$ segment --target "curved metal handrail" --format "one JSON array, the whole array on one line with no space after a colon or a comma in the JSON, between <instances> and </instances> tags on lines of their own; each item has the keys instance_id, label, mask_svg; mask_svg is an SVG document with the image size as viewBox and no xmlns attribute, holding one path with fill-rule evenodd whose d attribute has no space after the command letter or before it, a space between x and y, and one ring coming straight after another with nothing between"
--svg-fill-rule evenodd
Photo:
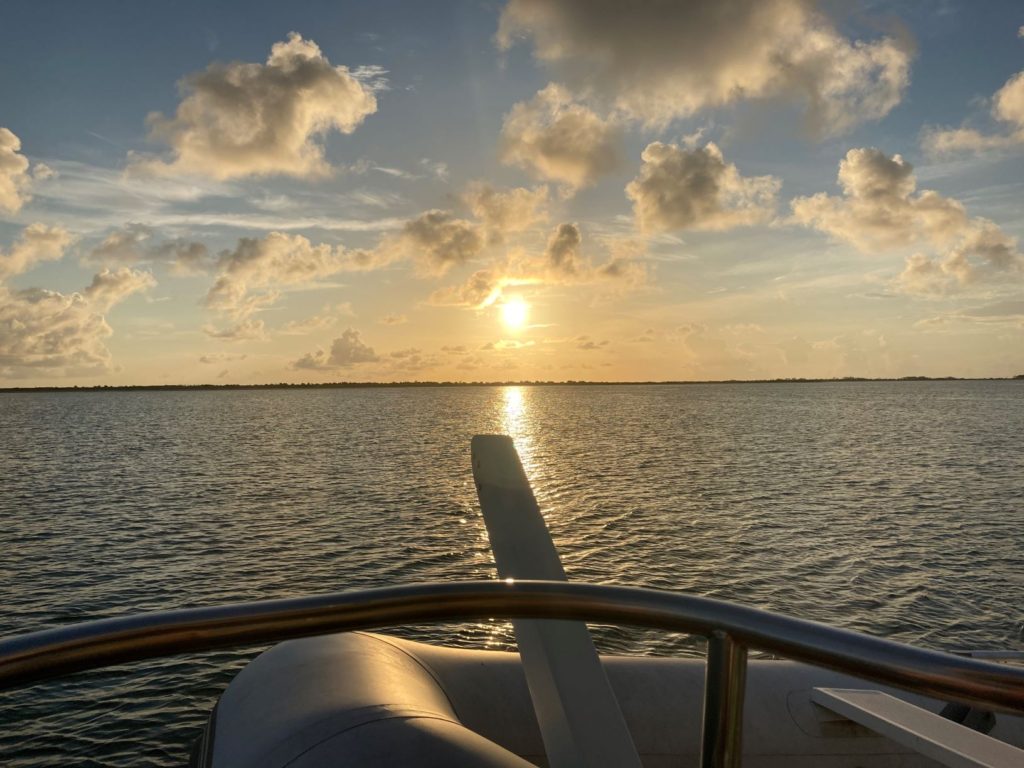
<instances>
[{"instance_id":1,"label":"curved metal handrail","mask_svg":"<svg viewBox=\"0 0 1024 768\"><path fill-rule=\"evenodd\" d=\"M1024 712L1024 669L918 648L806 620L788 617L704 597L641 588L541 581L470 581L400 586L289 599L177 610L101 620L0 640L0 690L75 672L170 654L276 641L333 632L452 620L493 618L553 618L640 626L707 636L724 633L741 645L940 698L952 699L1015 713Z\"/></svg>"}]
</instances>

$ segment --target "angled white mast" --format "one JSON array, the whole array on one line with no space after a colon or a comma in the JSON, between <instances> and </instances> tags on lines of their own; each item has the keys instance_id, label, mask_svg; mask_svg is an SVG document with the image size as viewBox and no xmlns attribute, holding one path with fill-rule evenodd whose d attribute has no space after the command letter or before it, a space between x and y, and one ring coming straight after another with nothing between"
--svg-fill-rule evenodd
<instances>
[{"instance_id":1,"label":"angled white mast","mask_svg":"<svg viewBox=\"0 0 1024 768\"><path fill-rule=\"evenodd\" d=\"M554 768L578 768L589 767L640 768L641 764L628 729L585 624L579 621L546 620L512 620L518 645L549 763ZM566 575L511 438L503 435L480 435L473 437L471 449L474 479L500 578L566 580Z\"/></svg>"}]
</instances>

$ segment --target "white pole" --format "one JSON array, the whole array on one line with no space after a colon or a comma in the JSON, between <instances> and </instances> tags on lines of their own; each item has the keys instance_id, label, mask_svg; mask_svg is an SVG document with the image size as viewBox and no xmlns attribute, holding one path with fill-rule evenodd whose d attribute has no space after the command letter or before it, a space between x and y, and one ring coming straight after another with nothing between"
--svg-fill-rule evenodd
<instances>
[{"instance_id":1,"label":"white pole","mask_svg":"<svg viewBox=\"0 0 1024 768\"><path fill-rule=\"evenodd\" d=\"M624 719L585 624L577 621L545 620L513 620L517 642L549 762L552 768L641 768L641 763ZM480 434L472 439L471 454L477 491L500 578L566 580L566 575L510 436Z\"/></svg>"}]
</instances>

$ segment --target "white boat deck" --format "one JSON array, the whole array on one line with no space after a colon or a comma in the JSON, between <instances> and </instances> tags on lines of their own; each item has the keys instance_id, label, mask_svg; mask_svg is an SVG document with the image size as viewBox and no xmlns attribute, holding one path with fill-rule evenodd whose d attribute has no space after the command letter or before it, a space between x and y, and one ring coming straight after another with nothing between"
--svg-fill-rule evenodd
<instances>
[{"instance_id":1,"label":"white boat deck","mask_svg":"<svg viewBox=\"0 0 1024 768\"><path fill-rule=\"evenodd\" d=\"M811 696L813 702L864 726L896 742L951 768L1022 768L1024 764L1024 751L878 690L860 689L813 688Z\"/></svg>"}]
</instances>

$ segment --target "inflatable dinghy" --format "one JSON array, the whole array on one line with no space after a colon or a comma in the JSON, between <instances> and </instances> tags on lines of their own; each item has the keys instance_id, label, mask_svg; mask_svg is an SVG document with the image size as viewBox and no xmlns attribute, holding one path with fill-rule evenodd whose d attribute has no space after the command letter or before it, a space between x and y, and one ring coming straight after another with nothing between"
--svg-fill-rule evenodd
<instances>
[{"instance_id":1,"label":"inflatable dinghy","mask_svg":"<svg viewBox=\"0 0 1024 768\"><path fill-rule=\"evenodd\" d=\"M334 766L449 766L509 768L548 764L519 654L438 647L376 634L346 633L281 643L249 664L227 688L216 708L198 766L263 766L307 768ZM742 739L742 765L802 768L825 766L934 766L940 763L815 701L816 691L864 689L863 680L784 660L752 660L747 668ZM700 659L603 657L603 666L643 765L650 768L699 765L704 662ZM884 687L872 686L879 698L892 696L945 724L985 739L1024 745L1023 718L998 715L987 737L938 715L946 703ZM1024 753L1016 752L1016 762L1004 765L1024 766Z\"/></svg>"},{"instance_id":2,"label":"inflatable dinghy","mask_svg":"<svg viewBox=\"0 0 1024 768\"><path fill-rule=\"evenodd\" d=\"M306 768L386 766L514 767L527 766L632 768L670 766L781 768L912 768L937 765L1013 768L1024 767L1024 668L1009 663L1024 656L1015 650L952 654L916 648L849 631L698 596L656 590L569 583L510 437L477 435L471 446L473 473L498 572L499 580L401 586L273 601L166 612L99 621L0 641L0 688L139 659L232 646L280 642L241 670L220 698L192 755L193 768ZM630 625L706 636L707 660L598 656L585 622ZM511 618L519 653L437 647L364 631L406 624L488 618ZM750 649L780 657L747 661Z\"/></svg>"}]
</instances>

